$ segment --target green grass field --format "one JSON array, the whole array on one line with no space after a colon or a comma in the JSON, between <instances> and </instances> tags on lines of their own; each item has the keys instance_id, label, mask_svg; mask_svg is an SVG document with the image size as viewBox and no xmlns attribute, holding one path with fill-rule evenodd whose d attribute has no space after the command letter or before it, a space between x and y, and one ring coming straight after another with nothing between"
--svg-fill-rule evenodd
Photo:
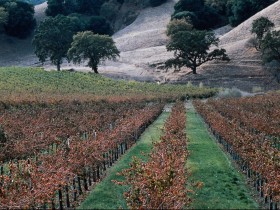
<instances>
[{"instance_id":1,"label":"green grass field","mask_svg":"<svg viewBox=\"0 0 280 210\"><path fill-rule=\"evenodd\" d=\"M42 69L38 68L8 67L0 67L0 100L14 100L20 98L24 100L35 100L56 99L60 100L64 98L70 99L70 100L82 98L89 100L112 97L137 98L141 97L150 98L162 98L199 97L204 97L211 96L216 93L216 89L192 87L185 85L159 85L155 83L150 83L131 81L110 79L103 76L90 73L73 72L65 71L58 72L56 71L47 72Z\"/></svg>"},{"instance_id":2,"label":"green grass field","mask_svg":"<svg viewBox=\"0 0 280 210\"><path fill-rule=\"evenodd\" d=\"M188 148L190 152L189 162L188 166L192 174L190 181L190 183L194 183L200 181L204 183L202 190L196 190L192 197L193 201L191 207L195 209L258 209L258 204L253 199L246 185L243 175L234 168L229 159L224 153L212 137L210 136L204 123L200 117L195 111L193 107L187 111L187 134L189 139Z\"/></svg>"},{"instance_id":3,"label":"green grass field","mask_svg":"<svg viewBox=\"0 0 280 210\"><path fill-rule=\"evenodd\" d=\"M170 113L164 112L141 136L137 144L132 147L116 164L107 171L108 174L102 182L97 185L89 195L85 201L81 204L80 209L115 209L122 208L127 209L126 202L123 197L123 194L126 190L127 186L121 186L114 184L111 180L123 181L123 177L115 175L124 169L129 167L129 164L134 156L138 157L145 161L148 157L142 154L149 154L152 148L152 143L159 140L163 128L164 122Z\"/></svg>"}]
</instances>

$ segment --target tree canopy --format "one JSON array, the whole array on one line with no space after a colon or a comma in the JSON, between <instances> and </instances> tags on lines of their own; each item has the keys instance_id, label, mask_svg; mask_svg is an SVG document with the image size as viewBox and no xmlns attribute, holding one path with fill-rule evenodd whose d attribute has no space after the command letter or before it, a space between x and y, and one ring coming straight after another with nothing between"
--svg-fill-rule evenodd
<instances>
[{"instance_id":1,"label":"tree canopy","mask_svg":"<svg viewBox=\"0 0 280 210\"><path fill-rule=\"evenodd\" d=\"M184 66L188 67L192 69L193 74L197 74L197 67L208 61L213 60L221 60L228 61L229 59L225 52L227 52L223 49L216 49L209 52L211 46L213 45L218 46L219 39L215 37L214 33L212 32L193 29L192 25L188 19L174 19L168 24L166 34L170 37L170 41L167 45L167 51L174 51L174 58L167 60L165 64L166 68L174 67L176 71L177 70Z\"/></svg>"},{"instance_id":2,"label":"tree canopy","mask_svg":"<svg viewBox=\"0 0 280 210\"><path fill-rule=\"evenodd\" d=\"M67 56L67 52L71 45L73 39L73 35L79 30L79 24L75 18L67 17L62 15L58 15L58 16L45 19L39 26L35 31L35 35L33 40L33 44L35 47L35 53L38 57L41 62L45 62L47 58L50 58L50 61L57 66L57 70L59 71L64 58L68 57Z\"/></svg>"},{"instance_id":3,"label":"tree canopy","mask_svg":"<svg viewBox=\"0 0 280 210\"><path fill-rule=\"evenodd\" d=\"M6 11L4 7L0 7L0 33L3 26L8 20L8 12Z\"/></svg>"},{"instance_id":4,"label":"tree canopy","mask_svg":"<svg viewBox=\"0 0 280 210\"><path fill-rule=\"evenodd\" d=\"M210 46L214 45L218 46L218 38L216 38L213 32L203 31L193 29L193 30L180 31L172 35L171 35L169 43L167 45L167 51L174 51L174 58L167 60L165 64L166 68L174 67L176 71L177 70L184 66L188 67L192 69L193 74L197 74L197 67L207 62L212 60L216 60L229 61L229 58L226 53L225 49L215 49L209 52Z\"/></svg>"},{"instance_id":5,"label":"tree canopy","mask_svg":"<svg viewBox=\"0 0 280 210\"><path fill-rule=\"evenodd\" d=\"M14 36L20 38L26 38L32 32L36 25L36 21L34 18L34 6L28 3L22 1L16 0L0 0L0 8L2 8L0 11L0 18L5 30L5 33L11 36Z\"/></svg>"},{"instance_id":6,"label":"tree canopy","mask_svg":"<svg viewBox=\"0 0 280 210\"><path fill-rule=\"evenodd\" d=\"M274 23L269 20L269 19L265 17L261 17L253 21L252 26L251 33L256 34L257 44L256 49L259 50L260 50L261 44L262 38L263 40L264 35L272 29L273 26L274 28Z\"/></svg>"},{"instance_id":7,"label":"tree canopy","mask_svg":"<svg viewBox=\"0 0 280 210\"><path fill-rule=\"evenodd\" d=\"M194 28L202 30L205 29L211 29L216 28L229 23L233 26L235 26L241 23L250 17L278 0L179 0L175 6L175 11L172 18L179 18L187 15L191 18Z\"/></svg>"},{"instance_id":8,"label":"tree canopy","mask_svg":"<svg viewBox=\"0 0 280 210\"><path fill-rule=\"evenodd\" d=\"M85 60L88 60L88 66L92 68L96 74L97 72L98 74L98 66L101 61L108 59L116 59L117 56L119 56L119 51L116 47L114 42L112 38L106 35L101 35L95 34L90 31L86 31L84 32L80 32L75 35L72 42L71 47L68 51L68 55L69 59L75 63L80 63Z\"/></svg>"},{"instance_id":9,"label":"tree canopy","mask_svg":"<svg viewBox=\"0 0 280 210\"><path fill-rule=\"evenodd\" d=\"M270 62L274 60L278 61L280 64L280 31L271 31L273 32L268 32L264 37L261 43L261 48L263 55L264 62Z\"/></svg>"},{"instance_id":10,"label":"tree canopy","mask_svg":"<svg viewBox=\"0 0 280 210\"><path fill-rule=\"evenodd\" d=\"M187 31L192 30L193 27L191 23L188 23L190 22L184 19L174 19L172 20L171 20L167 26L167 28L166 32L167 36L171 36L181 31Z\"/></svg>"},{"instance_id":11,"label":"tree canopy","mask_svg":"<svg viewBox=\"0 0 280 210\"><path fill-rule=\"evenodd\" d=\"M269 19L265 17L261 17L253 21L252 26L251 32L255 34L256 34L257 40L257 44L258 48L257 49L261 51L262 55L262 59L264 63L269 63L273 61L276 61L276 67L278 67L279 68L271 69L278 83L280 83L280 67L279 69L280 61L280 31L278 30L270 31L274 27L274 23L269 20Z\"/></svg>"}]
</instances>

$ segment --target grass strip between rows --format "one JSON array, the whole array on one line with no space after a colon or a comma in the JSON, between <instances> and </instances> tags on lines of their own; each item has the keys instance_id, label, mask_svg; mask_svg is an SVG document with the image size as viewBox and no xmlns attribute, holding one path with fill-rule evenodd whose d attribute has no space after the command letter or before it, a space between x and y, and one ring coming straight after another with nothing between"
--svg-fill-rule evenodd
<instances>
[{"instance_id":1,"label":"grass strip between rows","mask_svg":"<svg viewBox=\"0 0 280 210\"><path fill-rule=\"evenodd\" d=\"M141 136L136 145L135 145L112 167L107 171L107 175L102 182L97 185L89 195L86 200L82 203L79 209L110 209L127 208L125 199L123 198L123 194L127 189L127 187L114 184L111 180L123 181L124 179L116 174L124 169L128 168L133 156L140 158L146 162L147 158L144 154L149 154L152 149L152 142L159 140L162 133L163 126L165 121L170 114L164 111L155 122L150 126L146 130Z\"/></svg>"},{"instance_id":2,"label":"grass strip between rows","mask_svg":"<svg viewBox=\"0 0 280 210\"><path fill-rule=\"evenodd\" d=\"M245 180L242 174L236 170L229 159L214 140L212 136L210 136L205 124L192 106L189 107L187 114L187 133L189 141L188 148L190 153L188 165L192 174L190 181L193 182L201 181L205 185L199 190L195 190L195 194L191 195L193 200L191 208L198 209L254 209L258 208L258 204L255 202L250 194L249 189L246 187Z\"/></svg>"}]
</instances>

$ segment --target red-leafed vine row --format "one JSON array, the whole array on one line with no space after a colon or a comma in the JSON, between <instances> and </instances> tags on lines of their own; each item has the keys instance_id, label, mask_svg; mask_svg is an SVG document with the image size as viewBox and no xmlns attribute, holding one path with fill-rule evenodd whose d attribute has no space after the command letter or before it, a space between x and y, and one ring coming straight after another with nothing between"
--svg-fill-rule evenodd
<instances>
[{"instance_id":1,"label":"red-leafed vine row","mask_svg":"<svg viewBox=\"0 0 280 210\"><path fill-rule=\"evenodd\" d=\"M141 162L141 160L135 158L131 164L131 168L124 170L121 174L126 177L126 181L122 182L115 182L118 184L125 185L129 185L130 187L129 191L124 194L128 207L132 209L181 209L189 204L190 200L187 195L188 191L186 187L186 173L185 168L186 160L188 155L186 142L187 144L185 129L186 131L186 117L184 104L182 102L178 102L173 108L170 116L166 122L164 127L165 133L161 138L160 142L155 143L154 147L149 157L148 162Z\"/></svg>"},{"instance_id":2,"label":"red-leafed vine row","mask_svg":"<svg viewBox=\"0 0 280 210\"><path fill-rule=\"evenodd\" d=\"M108 129L112 129L120 121L124 118L134 114L144 107L146 103L145 102L125 103L114 103L97 102L93 103L66 103L45 107L31 106L16 108L11 108L4 111L0 117L1 132L0 137L1 148L0 151L0 161L6 161L14 159L22 159L28 157L37 155L40 152L48 150L52 151L54 146L60 145L73 136L83 136L85 133L90 134L98 133Z\"/></svg>"},{"instance_id":3,"label":"red-leafed vine row","mask_svg":"<svg viewBox=\"0 0 280 210\"><path fill-rule=\"evenodd\" d=\"M140 134L162 111L163 105L158 103L144 104L131 106L127 109L121 109L116 112L122 117L109 118L110 112L98 114L111 119L107 122L116 122L112 129L105 129L102 127L98 127L93 120L94 125L83 125L85 127L79 131L87 132L82 139L79 133L77 135L67 136L67 142L59 146L56 151L49 153L39 153L36 159L32 158L23 160L13 161L5 165L6 169L1 168L0 185L0 206L4 208L55 208L74 207L80 195L96 182L100 180L106 168L111 166L118 158L122 154L137 140ZM91 119L79 122L80 118L71 112L71 117L78 127L83 123L92 123ZM92 135L91 130L87 131L92 126L99 131L97 135ZM84 113L85 115L91 110L88 108ZM118 109L114 106L112 110ZM100 125L105 122L101 120ZM75 115L78 119L73 119Z\"/></svg>"},{"instance_id":4,"label":"red-leafed vine row","mask_svg":"<svg viewBox=\"0 0 280 210\"><path fill-rule=\"evenodd\" d=\"M231 120L235 119L239 122L241 126L245 126L253 132L256 133L261 133L265 134L270 137L275 141L274 144L280 148L280 128L279 124L280 114L280 94L276 94L264 95L260 95L260 96L235 99L211 100L208 101L208 104L215 108L219 113Z\"/></svg>"},{"instance_id":5,"label":"red-leafed vine row","mask_svg":"<svg viewBox=\"0 0 280 210\"><path fill-rule=\"evenodd\" d=\"M246 126L241 126L238 115L229 114L233 109L231 102L235 100L231 99L232 100L217 101L217 107L214 101L204 103L200 101L195 101L194 103L195 107L209 126L211 130L218 140L231 155L241 168L253 182L255 187L259 192L261 197L264 197L265 202L269 203L270 209L277 208L277 204L280 200L280 151L272 145L272 141L267 137L266 133L258 132L258 133L250 131L252 127L246 120ZM242 104L242 99L234 103L236 107L249 106L248 104ZM225 107L232 107L231 109L223 109L223 116L220 112L222 108L221 103L224 103ZM256 99L246 99L249 100L258 100L258 96ZM233 117L231 118L224 117L230 115ZM262 104L260 100L258 104ZM219 106L220 109L215 109ZM234 110L233 113L237 113ZM264 121L263 123L269 123Z\"/></svg>"}]
</instances>

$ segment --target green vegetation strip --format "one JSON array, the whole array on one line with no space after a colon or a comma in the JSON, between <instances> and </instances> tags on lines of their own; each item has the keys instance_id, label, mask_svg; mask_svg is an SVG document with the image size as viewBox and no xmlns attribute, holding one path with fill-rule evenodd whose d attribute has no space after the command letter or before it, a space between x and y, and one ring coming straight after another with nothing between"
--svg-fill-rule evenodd
<instances>
[{"instance_id":1,"label":"green vegetation strip","mask_svg":"<svg viewBox=\"0 0 280 210\"><path fill-rule=\"evenodd\" d=\"M150 126L146 130L141 136L137 144L132 147L116 164L107 171L107 175L102 182L97 185L90 194L85 201L81 204L80 209L117 209L122 208L127 209L126 202L123 197L123 193L126 191L127 187L114 184L111 180L124 181L123 177L115 175L124 169L128 168L129 164L134 156L138 157L145 161L147 160L147 156L143 155L151 152L153 142L158 141L162 132L163 125L169 114L170 113L165 112L160 115L158 119Z\"/></svg>"},{"instance_id":2,"label":"green vegetation strip","mask_svg":"<svg viewBox=\"0 0 280 210\"><path fill-rule=\"evenodd\" d=\"M196 190L192 197L193 200L191 208L198 209L254 209L258 208L258 204L253 199L248 188L246 187L245 180L242 174L235 169L226 155L221 149L209 133L203 121L192 106L188 109L187 116L187 133L189 140L188 149L190 153L188 166L192 174L190 182L195 182L200 181L204 183L203 189Z\"/></svg>"},{"instance_id":3,"label":"green vegetation strip","mask_svg":"<svg viewBox=\"0 0 280 210\"><path fill-rule=\"evenodd\" d=\"M61 72L53 71L48 72L40 68L6 67L0 67L0 98L16 98L26 96L29 101L30 99L30 95L44 98L58 95L60 99L62 95L64 96L79 97L87 95L92 96L133 96L137 95L165 97L169 96L186 97L206 97L215 94L217 90L201 87L200 88L189 85L175 85L167 84L159 85L155 83L138 82L134 81L116 80L110 79L100 75L89 73L62 71Z\"/></svg>"}]
</instances>

